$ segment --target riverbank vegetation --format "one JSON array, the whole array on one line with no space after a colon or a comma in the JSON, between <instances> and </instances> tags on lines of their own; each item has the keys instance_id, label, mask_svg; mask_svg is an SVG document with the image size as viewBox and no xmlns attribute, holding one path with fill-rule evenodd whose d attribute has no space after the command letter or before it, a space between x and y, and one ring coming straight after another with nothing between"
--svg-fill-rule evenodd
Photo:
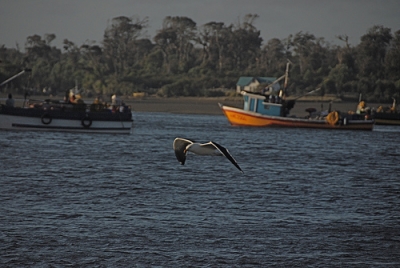
<instances>
[{"instance_id":1,"label":"riverbank vegetation","mask_svg":"<svg viewBox=\"0 0 400 268\"><path fill-rule=\"evenodd\" d=\"M148 19L121 17L114 18L104 31L104 37L100 44L89 41L83 44L77 44L65 38L62 49L52 45L57 34L33 35L27 37L24 47L9 48L0 45L0 83L26 67L33 71L28 75L19 77L1 88L1 92L6 92L61 95L78 84L87 97L112 94L131 95L136 92L168 97L177 96L220 96L227 93L222 89L234 89L240 76L258 76L279 77L284 74L287 61L291 61L290 77L287 91L289 95L301 95L322 85L322 90L318 91L318 95L332 94L340 98L362 94L364 99L380 102L391 101L392 97L400 98L400 29L395 31L380 25L373 26L362 36L358 45L352 46L347 35L337 36L340 45L334 45L308 32L298 32L281 40L273 37L264 41L254 23L259 15L249 14L235 24L226 24L222 22L210 22L199 26L189 17L165 17L162 27L151 39L146 36Z\"/></svg>"}]
</instances>

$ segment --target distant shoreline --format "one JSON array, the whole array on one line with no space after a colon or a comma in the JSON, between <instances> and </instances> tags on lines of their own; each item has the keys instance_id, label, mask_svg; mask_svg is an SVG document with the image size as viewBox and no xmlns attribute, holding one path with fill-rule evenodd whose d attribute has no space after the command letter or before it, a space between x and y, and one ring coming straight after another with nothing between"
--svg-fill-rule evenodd
<instances>
[{"instance_id":1,"label":"distant shoreline","mask_svg":"<svg viewBox=\"0 0 400 268\"><path fill-rule=\"evenodd\" d=\"M127 100L126 103L131 106L133 111L142 112L164 112L186 114L206 114L223 115L222 111L218 104L219 103L229 106L241 108L243 107L243 102L242 97L231 98L227 97L211 98L181 97L179 98L161 98L133 99ZM301 101L297 100L295 105L291 112L292 115L305 116L309 114L305 110L312 107L318 110L328 110L331 101ZM333 101L331 104L331 109L343 112L355 111L359 102L337 102ZM378 107L380 104L370 104L370 107Z\"/></svg>"},{"instance_id":2,"label":"distant shoreline","mask_svg":"<svg viewBox=\"0 0 400 268\"><path fill-rule=\"evenodd\" d=\"M160 112L183 114L194 114L217 115L222 115L222 111L217 103L225 104L224 105L242 108L243 104L242 96L234 97L177 97L165 98L149 96L151 97L137 98L132 98L120 97L127 105L131 106L133 112ZM305 110L312 107L318 110L328 110L330 101L304 101L297 100L295 105L291 112L292 115L304 116L308 114ZM358 103L356 102L332 101L332 110L337 110L342 112L355 111ZM16 101L16 106L22 106L24 96L20 95L13 96ZM368 103L368 107L378 107L381 105L385 107L391 106L389 104ZM31 96L31 99L43 100L49 98L48 96ZM4 104L8 94L0 94L0 103ZM93 99L84 98L84 101L88 104L92 103ZM58 97L54 97L55 100L63 98Z\"/></svg>"}]
</instances>

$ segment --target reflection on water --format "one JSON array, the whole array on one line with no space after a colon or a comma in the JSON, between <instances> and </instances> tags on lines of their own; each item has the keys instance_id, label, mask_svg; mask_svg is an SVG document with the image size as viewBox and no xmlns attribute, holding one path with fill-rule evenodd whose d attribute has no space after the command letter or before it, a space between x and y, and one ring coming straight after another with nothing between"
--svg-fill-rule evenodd
<instances>
[{"instance_id":1,"label":"reflection on water","mask_svg":"<svg viewBox=\"0 0 400 268\"><path fill-rule=\"evenodd\" d=\"M275 266L396 267L400 266L400 180L400 159L399 134L392 128L370 132L293 129L266 129L231 127L223 116L177 115L157 113L138 113L134 115L135 127L132 135L102 135L0 131L0 203L0 265L4 267L93 266L97 267L200 266L232 267ZM213 140L227 147L246 174L241 174L226 158L189 155L185 165L181 166L175 158L172 148L174 137L186 137L200 142Z\"/></svg>"},{"instance_id":2,"label":"reflection on water","mask_svg":"<svg viewBox=\"0 0 400 268\"><path fill-rule=\"evenodd\" d=\"M400 133L400 126L392 125L394 126L390 125L375 125L373 131L384 132L395 132Z\"/></svg>"}]
</instances>

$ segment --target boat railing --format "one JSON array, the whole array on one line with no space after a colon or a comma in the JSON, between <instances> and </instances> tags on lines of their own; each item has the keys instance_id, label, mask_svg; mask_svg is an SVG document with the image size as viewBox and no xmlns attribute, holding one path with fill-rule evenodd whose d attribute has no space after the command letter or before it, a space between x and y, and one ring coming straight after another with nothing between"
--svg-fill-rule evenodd
<instances>
[{"instance_id":1,"label":"boat railing","mask_svg":"<svg viewBox=\"0 0 400 268\"><path fill-rule=\"evenodd\" d=\"M26 103L26 108L30 108L48 110L56 110L71 111L94 112L131 112L131 107L121 104L122 105L109 105L105 103L97 103L87 104L82 101L75 103L47 99L43 101L39 100L29 99Z\"/></svg>"}]
</instances>

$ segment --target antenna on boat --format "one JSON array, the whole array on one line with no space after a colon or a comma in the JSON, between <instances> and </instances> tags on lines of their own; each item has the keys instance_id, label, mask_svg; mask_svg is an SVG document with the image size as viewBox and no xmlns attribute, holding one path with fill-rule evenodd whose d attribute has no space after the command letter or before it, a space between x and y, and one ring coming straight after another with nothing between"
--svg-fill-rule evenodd
<instances>
[{"instance_id":1,"label":"antenna on boat","mask_svg":"<svg viewBox=\"0 0 400 268\"><path fill-rule=\"evenodd\" d=\"M320 86L319 88L312 90L302 95L295 98L294 100L296 100L305 96L316 92L320 90L321 88Z\"/></svg>"},{"instance_id":2,"label":"antenna on boat","mask_svg":"<svg viewBox=\"0 0 400 268\"><path fill-rule=\"evenodd\" d=\"M24 109L26 102L27 104L27 98L29 95L29 93L27 92L25 92L24 97L23 107Z\"/></svg>"},{"instance_id":3,"label":"antenna on boat","mask_svg":"<svg viewBox=\"0 0 400 268\"><path fill-rule=\"evenodd\" d=\"M26 72L31 72L31 69L27 69L27 68L23 70L15 75L4 81L0 84L0 86L2 86L6 84L11 81L20 76Z\"/></svg>"}]
</instances>

